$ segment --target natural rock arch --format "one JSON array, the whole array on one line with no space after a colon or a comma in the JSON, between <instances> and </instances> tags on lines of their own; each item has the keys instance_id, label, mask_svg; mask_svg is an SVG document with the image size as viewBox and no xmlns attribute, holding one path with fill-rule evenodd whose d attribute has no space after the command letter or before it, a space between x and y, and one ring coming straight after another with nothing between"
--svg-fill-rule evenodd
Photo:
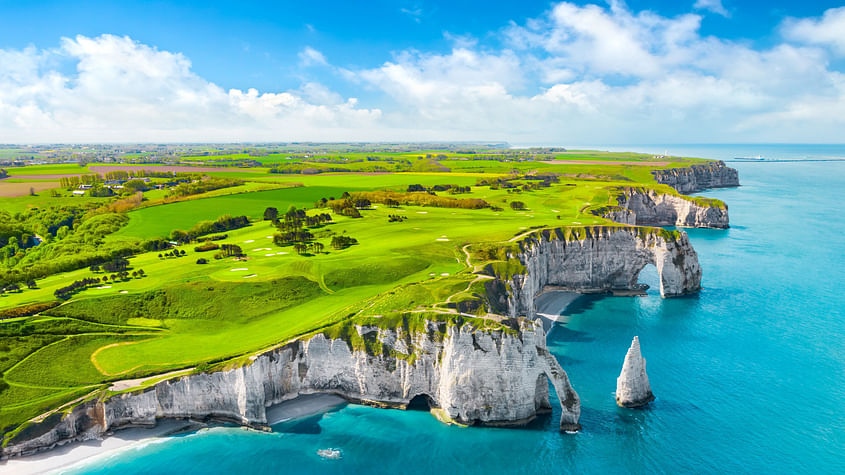
<instances>
[{"instance_id":1,"label":"natural rock arch","mask_svg":"<svg viewBox=\"0 0 845 475\"><path fill-rule=\"evenodd\" d=\"M584 228L545 230L532 234L521 242L521 250L518 257L525 269L523 273L511 276L507 283L507 312L512 318L524 315L533 318L536 314L535 297L548 287L584 293L599 293L617 291L631 291L637 289L639 272L648 264L654 264L659 275L661 296L670 298L700 290L701 271L696 254L684 232L672 232L657 228L625 227L586 227Z\"/></svg>"}]
</instances>

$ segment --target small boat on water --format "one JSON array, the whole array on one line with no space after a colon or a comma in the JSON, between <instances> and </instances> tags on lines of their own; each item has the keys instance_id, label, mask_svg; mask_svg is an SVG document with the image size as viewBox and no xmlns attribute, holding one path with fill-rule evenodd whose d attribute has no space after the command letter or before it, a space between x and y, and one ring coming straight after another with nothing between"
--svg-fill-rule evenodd
<instances>
[{"instance_id":1,"label":"small boat on water","mask_svg":"<svg viewBox=\"0 0 845 475\"><path fill-rule=\"evenodd\" d=\"M342 456L341 450L332 448L325 449L321 449L317 450L317 453L321 458L333 460L340 459Z\"/></svg>"}]
</instances>

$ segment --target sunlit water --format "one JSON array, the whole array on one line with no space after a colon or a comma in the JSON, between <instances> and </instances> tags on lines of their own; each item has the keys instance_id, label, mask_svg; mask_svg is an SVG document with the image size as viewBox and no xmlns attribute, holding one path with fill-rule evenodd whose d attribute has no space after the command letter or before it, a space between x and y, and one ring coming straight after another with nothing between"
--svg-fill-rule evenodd
<instances>
[{"instance_id":1,"label":"sunlit water","mask_svg":"<svg viewBox=\"0 0 845 475\"><path fill-rule=\"evenodd\" d=\"M350 405L333 412L277 427L277 433L257 433L235 428L221 428L169 439L104 457L74 469L78 473L390 473L394 474L497 473L716 473L845 473L845 296L845 163L731 164L740 169L742 188L709 191L707 195L725 200L730 206L731 230L689 230L704 271L703 291L695 297L663 300L652 290L647 297L583 297L573 304L548 336L548 345L565 368L581 398L583 432L572 435L557 432L557 412L525 429L458 428L441 424L426 412L386 410ZM644 410L621 409L615 406L613 391L623 358L633 336L639 335L656 401ZM326 448L341 449L342 459L322 460L315 451ZM656 272L645 270L641 278L656 288Z\"/></svg>"}]
</instances>

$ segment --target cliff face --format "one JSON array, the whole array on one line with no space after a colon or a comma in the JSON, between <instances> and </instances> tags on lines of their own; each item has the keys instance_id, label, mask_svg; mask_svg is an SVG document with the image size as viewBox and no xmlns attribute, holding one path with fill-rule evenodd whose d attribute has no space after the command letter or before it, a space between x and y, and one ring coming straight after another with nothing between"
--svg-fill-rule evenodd
<instances>
[{"instance_id":1,"label":"cliff face","mask_svg":"<svg viewBox=\"0 0 845 475\"><path fill-rule=\"evenodd\" d=\"M623 188L617 197L618 207L603 215L614 221L625 224L663 226L678 226L704 228L715 228L724 229L729 227L729 219L727 206L715 200L709 200L705 203L692 198L673 195L646 188Z\"/></svg>"},{"instance_id":2,"label":"cliff face","mask_svg":"<svg viewBox=\"0 0 845 475\"><path fill-rule=\"evenodd\" d=\"M737 170L726 166L723 161L715 161L710 163L682 168L659 170L653 170L652 173L658 183L669 185L676 189L679 193L686 194L697 192L710 188L731 187L740 185Z\"/></svg>"},{"instance_id":3,"label":"cliff face","mask_svg":"<svg viewBox=\"0 0 845 475\"><path fill-rule=\"evenodd\" d=\"M620 375L617 379L616 400L617 404L622 407L638 407L647 404L655 399L651 389L648 377L646 371L646 360L642 357L638 337L634 336L631 346L627 352Z\"/></svg>"},{"instance_id":4,"label":"cliff face","mask_svg":"<svg viewBox=\"0 0 845 475\"><path fill-rule=\"evenodd\" d=\"M524 315L533 318L536 311L534 299L547 286L584 293L638 290L637 278L641 270L650 262L656 266L660 279L660 292L664 298L699 291L702 272L696 254L684 232L672 232L655 228L598 227L570 228L537 231L521 241L518 258L524 267L525 272L511 276L505 283L506 294L499 297L506 300L507 313L513 317Z\"/></svg>"},{"instance_id":5,"label":"cliff face","mask_svg":"<svg viewBox=\"0 0 845 475\"><path fill-rule=\"evenodd\" d=\"M354 348L348 341L338 338L330 339L321 334L280 347L255 357L249 364L225 371L195 374L161 382L149 388L82 404L66 415L55 414L23 430L1 451L4 457L30 453L72 440L83 440L101 437L108 431L130 426L151 426L160 418L218 418L258 428L266 426L266 407L303 394L334 393L353 401L393 407L405 407L414 396L423 395L447 417L459 422L511 425L525 423L549 408L548 379L554 384L562 407L561 430L579 430L580 401L562 368L546 348L542 323L520 320L516 330L480 330L467 323L426 322L426 331L410 334L402 328L355 327L358 335L378 344L379 353Z\"/></svg>"}]
</instances>

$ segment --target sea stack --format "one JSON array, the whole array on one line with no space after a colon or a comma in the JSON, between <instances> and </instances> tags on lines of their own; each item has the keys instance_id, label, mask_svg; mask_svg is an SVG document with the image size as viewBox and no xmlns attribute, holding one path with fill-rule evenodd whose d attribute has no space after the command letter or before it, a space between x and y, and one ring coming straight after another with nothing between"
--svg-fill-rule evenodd
<instances>
[{"instance_id":1,"label":"sea stack","mask_svg":"<svg viewBox=\"0 0 845 475\"><path fill-rule=\"evenodd\" d=\"M617 379L616 400L618 405L622 407L637 407L645 405L654 400L646 370L646 361L641 354L638 337L635 336L625 358L620 376Z\"/></svg>"}]
</instances>

